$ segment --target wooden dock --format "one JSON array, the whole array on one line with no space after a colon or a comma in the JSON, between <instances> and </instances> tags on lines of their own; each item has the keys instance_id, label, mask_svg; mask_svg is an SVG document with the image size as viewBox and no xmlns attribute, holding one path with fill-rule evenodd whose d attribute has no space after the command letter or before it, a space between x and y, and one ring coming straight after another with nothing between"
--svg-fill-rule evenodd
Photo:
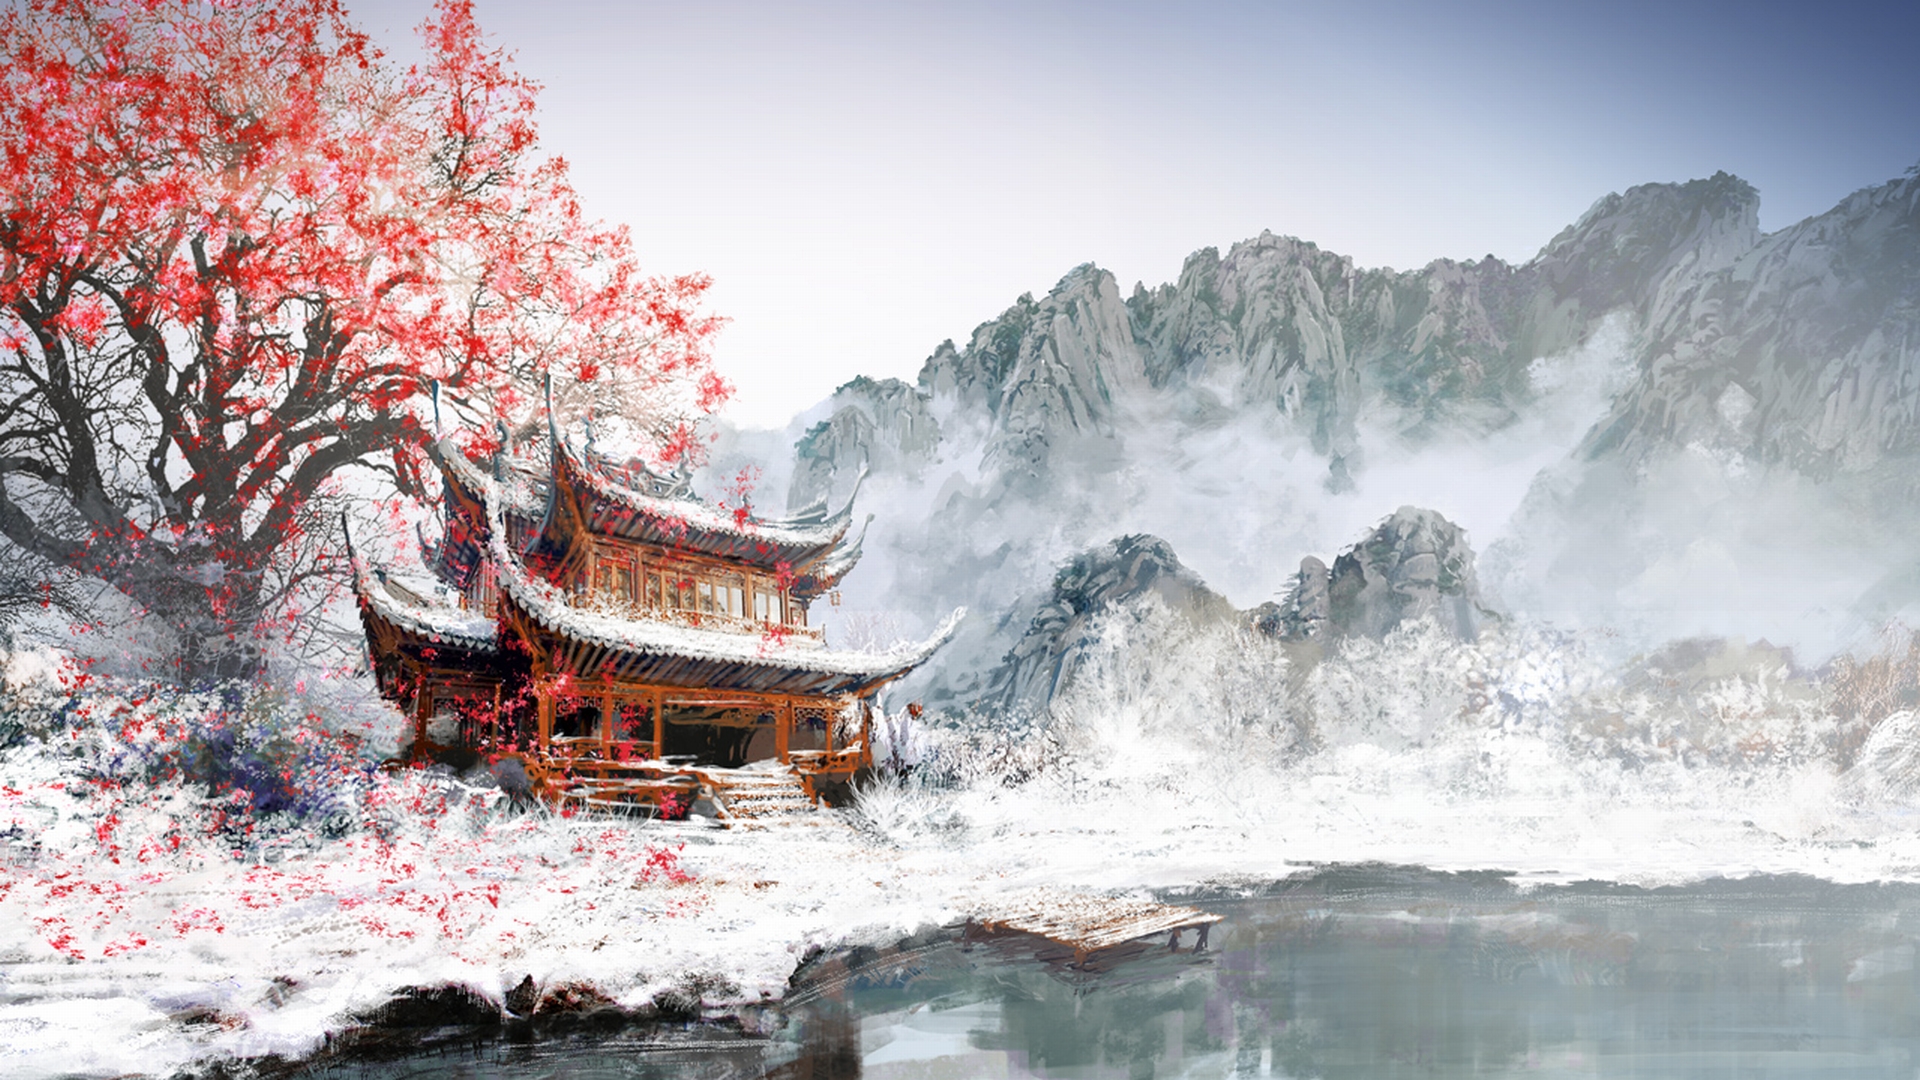
<instances>
[{"instance_id":1,"label":"wooden dock","mask_svg":"<svg viewBox=\"0 0 1920 1080\"><path fill-rule=\"evenodd\" d=\"M1207 929L1224 918L1197 908L1160 903L1152 900L1117 898L1045 889L1009 894L980 904L969 922L988 933L1015 932L1036 936L1073 950L1076 962L1084 962L1090 954L1147 938L1167 934L1170 944L1177 946L1182 930L1197 929L1196 950L1205 946Z\"/></svg>"}]
</instances>

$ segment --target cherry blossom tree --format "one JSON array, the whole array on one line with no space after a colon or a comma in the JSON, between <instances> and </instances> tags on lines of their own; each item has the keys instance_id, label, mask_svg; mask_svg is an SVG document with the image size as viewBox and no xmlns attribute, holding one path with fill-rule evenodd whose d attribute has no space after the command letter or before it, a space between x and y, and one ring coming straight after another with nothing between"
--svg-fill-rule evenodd
<instances>
[{"instance_id":1,"label":"cherry blossom tree","mask_svg":"<svg viewBox=\"0 0 1920 1080\"><path fill-rule=\"evenodd\" d=\"M0 534L22 559L113 588L168 631L183 679L242 677L259 669L263 636L338 550L327 501L356 469L374 472L398 495L422 495L422 451L432 433L427 397L435 383L472 420L469 453L487 453L485 432L524 425L544 408L546 380L563 410L622 416L667 456L687 449L694 420L726 396L706 351L717 321L700 310L705 277L650 278L638 269L626 233L585 218L562 161L538 155L535 90L479 32L467 0L443 0L422 28L426 60L399 71L350 22L338 0L30 0L0 18Z\"/></svg>"}]
</instances>

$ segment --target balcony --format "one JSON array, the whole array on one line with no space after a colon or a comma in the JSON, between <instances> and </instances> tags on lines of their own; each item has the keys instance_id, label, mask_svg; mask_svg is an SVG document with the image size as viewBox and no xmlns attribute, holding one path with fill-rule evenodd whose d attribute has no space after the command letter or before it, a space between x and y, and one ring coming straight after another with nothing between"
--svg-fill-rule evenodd
<instances>
[{"instance_id":1,"label":"balcony","mask_svg":"<svg viewBox=\"0 0 1920 1080\"><path fill-rule=\"evenodd\" d=\"M819 628L778 624L772 621L737 617L727 614L680 609L651 608L639 603L604 597L575 595L571 603L581 610L634 621L653 621L673 625L768 638L782 637L797 642L824 644L824 632Z\"/></svg>"}]
</instances>

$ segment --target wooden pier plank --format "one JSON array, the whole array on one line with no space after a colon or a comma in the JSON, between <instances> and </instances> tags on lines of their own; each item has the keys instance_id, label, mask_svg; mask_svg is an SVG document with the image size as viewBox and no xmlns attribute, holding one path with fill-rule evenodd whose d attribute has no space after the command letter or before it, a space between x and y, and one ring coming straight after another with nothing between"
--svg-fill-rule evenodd
<instances>
[{"instance_id":1,"label":"wooden pier plank","mask_svg":"<svg viewBox=\"0 0 1920 1080\"><path fill-rule=\"evenodd\" d=\"M1116 898L1054 890L1035 890L987 900L978 905L972 921L988 930L1011 930L1031 934L1074 949L1081 955L1143 938L1220 922L1224 917L1195 908L1139 899Z\"/></svg>"}]
</instances>

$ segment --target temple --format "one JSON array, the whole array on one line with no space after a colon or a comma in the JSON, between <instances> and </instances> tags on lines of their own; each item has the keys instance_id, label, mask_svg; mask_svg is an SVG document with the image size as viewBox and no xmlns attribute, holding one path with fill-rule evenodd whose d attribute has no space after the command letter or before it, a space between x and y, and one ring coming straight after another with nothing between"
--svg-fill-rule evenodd
<instances>
[{"instance_id":1,"label":"temple","mask_svg":"<svg viewBox=\"0 0 1920 1080\"><path fill-rule=\"evenodd\" d=\"M409 758L454 761L517 756L539 792L556 799L681 811L701 789L713 795L728 771L764 761L763 773L787 767L809 797L832 791L872 764L872 700L882 688L926 660L951 632L959 611L928 641L879 653L829 650L808 612L858 561L864 532L850 537L853 498L832 514L824 502L785 520L764 520L692 498L687 477L662 475L638 461L616 463L566 438L550 423L545 444L496 454L488 467L471 461L448 439L429 448L444 482L444 532L436 541L421 536L424 559L441 584L417 589L355 556L355 585L377 686L410 717Z\"/></svg>"}]
</instances>

